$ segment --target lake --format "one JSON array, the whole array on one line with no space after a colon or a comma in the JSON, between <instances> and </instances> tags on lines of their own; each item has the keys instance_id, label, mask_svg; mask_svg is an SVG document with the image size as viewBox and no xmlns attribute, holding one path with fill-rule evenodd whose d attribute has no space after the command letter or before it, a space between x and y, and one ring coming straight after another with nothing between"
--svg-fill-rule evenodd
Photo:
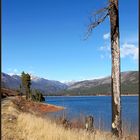
<instances>
[{"instance_id":1,"label":"lake","mask_svg":"<svg viewBox=\"0 0 140 140\"><path fill-rule=\"evenodd\" d=\"M50 113L48 114L56 117L61 116L65 114L66 117L71 120L75 118L81 118L81 119L88 115L90 115L94 116L94 123L96 128L99 129L109 131L111 130L111 96L68 96L49 96L45 97L45 102L56 105L65 107L66 109L62 111L55 113ZM139 119L138 112L138 96L121 96L121 101L122 115L122 119L123 129L128 132L131 133L138 133L138 117Z\"/></svg>"}]
</instances>

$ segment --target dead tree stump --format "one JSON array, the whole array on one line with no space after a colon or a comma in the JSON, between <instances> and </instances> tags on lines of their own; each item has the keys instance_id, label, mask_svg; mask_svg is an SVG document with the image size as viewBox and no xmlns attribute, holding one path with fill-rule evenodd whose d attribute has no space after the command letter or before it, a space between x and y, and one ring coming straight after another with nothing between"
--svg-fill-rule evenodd
<instances>
[{"instance_id":1,"label":"dead tree stump","mask_svg":"<svg viewBox=\"0 0 140 140\"><path fill-rule=\"evenodd\" d=\"M94 131L94 120L93 116L88 116L86 117L85 118L85 127L87 131Z\"/></svg>"}]
</instances>

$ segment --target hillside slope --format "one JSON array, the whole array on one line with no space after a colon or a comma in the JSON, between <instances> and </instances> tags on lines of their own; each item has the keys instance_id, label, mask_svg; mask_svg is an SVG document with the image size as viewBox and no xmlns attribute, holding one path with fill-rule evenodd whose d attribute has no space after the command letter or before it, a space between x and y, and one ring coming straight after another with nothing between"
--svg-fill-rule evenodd
<instances>
[{"instance_id":1,"label":"hillside slope","mask_svg":"<svg viewBox=\"0 0 140 140\"><path fill-rule=\"evenodd\" d=\"M98 95L107 94L111 94L111 77L109 76L104 78L92 80L88 80L77 82L71 85L66 89L68 90L63 91L63 94L74 95L96 95L94 94ZM121 75L121 93L124 94L138 94L139 90L138 85L139 85L139 81L138 76L139 78L139 72L137 71L130 71L126 72L122 72Z\"/></svg>"},{"instance_id":2,"label":"hillside slope","mask_svg":"<svg viewBox=\"0 0 140 140\"><path fill-rule=\"evenodd\" d=\"M43 92L44 94L57 92L59 91L67 88L67 85L62 83L58 81L50 80L47 79L34 76L31 76L31 89L37 89ZM17 75L13 75L11 76L7 74L3 73L1 74L2 80L1 82L2 86L3 87L13 89L19 89L19 87L21 83L21 77Z\"/></svg>"}]
</instances>

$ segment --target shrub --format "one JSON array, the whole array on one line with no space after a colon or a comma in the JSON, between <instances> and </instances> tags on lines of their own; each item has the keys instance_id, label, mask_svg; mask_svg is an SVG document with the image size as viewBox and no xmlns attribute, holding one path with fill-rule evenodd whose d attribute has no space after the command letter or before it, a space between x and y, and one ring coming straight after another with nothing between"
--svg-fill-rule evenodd
<instances>
[{"instance_id":1,"label":"shrub","mask_svg":"<svg viewBox=\"0 0 140 140\"><path fill-rule=\"evenodd\" d=\"M42 93L38 90L34 90L36 91L32 94L32 100L38 102L46 101L45 100L45 98L44 98Z\"/></svg>"}]
</instances>

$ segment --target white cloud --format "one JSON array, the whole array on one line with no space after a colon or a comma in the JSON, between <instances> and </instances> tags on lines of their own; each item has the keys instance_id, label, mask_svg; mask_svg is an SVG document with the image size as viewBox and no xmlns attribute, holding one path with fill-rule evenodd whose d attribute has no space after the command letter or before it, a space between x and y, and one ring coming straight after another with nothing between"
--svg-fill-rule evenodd
<instances>
[{"instance_id":1,"label":"white cloud","mask_svg":"<svg viewBox=\"0 0 140 140\"><path fill-rule=\"evenodd\" d=\"M121 57L124 58L128 56L134 59L134 60L138 60L138 47L137 47L133 44L124 43L120 49L121 53Z\"/></svg>"},{"instance_id":2,"label":"white cloud","mask_svg":"<svg viewBox=\"0 0 140 140\"><path fill-rule=\"evenodd\" d=\"M121 45L120 50L120 54L121 58L125 58L128 57L134 60L138 60L138 47L133 43L125 43ZM100 55L101 59L105 58L106 56L110 58L111 58L111 51L109 43L108 45L101 46L99 50L102 51L103 54Z\"/></svg>"},{"instance_id":3,"label":"white cloud","mask_svg":"<svg viewBox=\"0 0 140 140\"><path fill-rule=\"evenodd\" d=\"M110 46L108 45L104 45L106 46L101 46L100 49L102 51L110 51Z\"/></svg>"},{"instance_id":4,"label":"white cloud","mask_svg":"<svg viewBox=\"0 0 140 140\"><path fill-rule=\"evenodd\" d=\"M110 33L107 33L103 35L103 39L105 40L109 39L110 35Z\"/></svg>"},{"instance_id":5,"label":"white cloud","mask_svg":"<svg viewBox=\"0 0 140 140\"><path fill-rule=\"evenodd\" d=\"M104 59L105 57L109 57L109 56L111 52L109 51L111 51L109 43L105 45L100 47L100 49L99 49L102 53L100 56L101 59Z\"/></svg>"}]
</instances>

